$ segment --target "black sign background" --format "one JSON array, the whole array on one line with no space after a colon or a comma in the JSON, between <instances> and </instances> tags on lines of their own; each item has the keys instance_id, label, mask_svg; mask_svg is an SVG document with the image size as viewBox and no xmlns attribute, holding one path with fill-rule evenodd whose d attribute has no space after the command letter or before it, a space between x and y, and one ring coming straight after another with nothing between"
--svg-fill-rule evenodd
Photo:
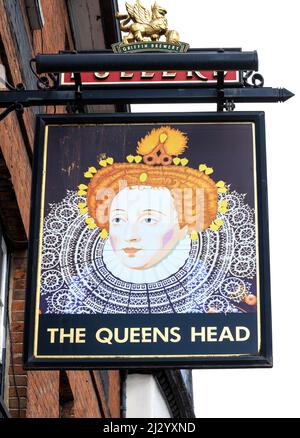
<instances>
[{"instance_id":1,"label":"black sign background","mask_svg":"<svg viewBox=\"0 0 300 438\"><path fill-rule=\"evenodd\" d=\"M39 116L37 122L32 198L30 246L29 258L24 363L27 368L72 368L95 367L105 368L136 367L214 367L271 366L271 324L266 179L264 113L242 113L228 114L202 113L198 114L142 114L130 115L126 114L70 116ZM51 203L59 201L67 191L75 188L82 180L81 175L86 168L95 165L91 160L92 155L97 163L99 149L98 135L103 134L101 124L111 124L110 131L106 130L105 146L107 154L122 162L128 153L124 139L124 124L128 126L126 140L127 148L131 143L133 152L137 142L154 123L161 124L176 123L178 129L185 131L186 123L200 123L188 131L190 145L201 135L201 150L189 151L190 165L195 167L201 162L208 163L215 168L214 179L228 181L233 189L247 194L247 203L255 208L253 180L249 180L249 171L253 166L252 138L249 134L249 125L237 123L253 123L255 128L256 167L257 195L256 211L258 227L259 259L259 277L260 301L257 314L249 305L245 313L229 314L183 314L111 315L107 314L91 315L53 315L36 312L38 274L43 162L45 126L49 126L48 147L47 179L52 182L47 188L44 202L46 215ZM181 340L173 342L160 339L156 342L141 342L138 330L156 327L161 331L176 327ZM136 329L132 342L117 343L112 339L111 344L104 340L106 332L102 332L104 341L98 342L95 334L100 328L119 329L119 336L123 336L125 327ZM50 342L50 332L52 328L64 330L64 334L70 333L70 329L85 328L84 342L69 342L67 335L62 343L58 342L60 332L55 331L55 342ZM250 336L246 341L237 342L225 337L221 342L217 340L225 326L233 336L237 327L249 328ZM98 125L89 137L89 154L83 154L87 125ZM198 333L202 327L208 338L196 337L195 342L191 341L191 327ZM69 174L60 170L67 169L72 162L77 164L78 171ZM214 123L214 130L201 123ZM240 148L241 142L248 143L250 147ZM211 329L211 339L207 332ZM95 140L90 142L94 134Z\"/></svg>"}]
</instances>

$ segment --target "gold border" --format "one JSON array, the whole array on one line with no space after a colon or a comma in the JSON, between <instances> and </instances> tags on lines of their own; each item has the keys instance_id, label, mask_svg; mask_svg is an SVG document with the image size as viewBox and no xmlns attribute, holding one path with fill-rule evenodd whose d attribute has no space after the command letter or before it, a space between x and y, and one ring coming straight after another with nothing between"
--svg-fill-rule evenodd
<instances>
[{"instance_id":1,"label":"gold border","mask_svg":"<svg viewBox=\"0 0 300 438\"><path fill-rule=\"evenodd\" d=\"M37 357L38 339L39 314L40 300L41 273L42 244L43 235L44 213L44 201L45 197L46 177L46 168L48 147L48 143L49 125L45 125L45 129L43 157L42 180L41 200L40 215L40 219L39 242L37 272L37 286L36 295L35 322L34 345L34 357Z\"/></svg>"},{"instance_id":2,"label":"gold border","mask_svg":"<svg viewBox=\"0 0 300 438\"><path fill-rule=\"evenodd\" d=\"M255 354L251 353L235 354L218 354L170 355L79 355L75 356L71 355L51 355L53 356L38 355L37 349L38 347L38 335L39 317L41 264L44 215L44 205L46 181L46 167L47 159L49 127L60 126L79 126L78 124L53 124L45 126L44 147L41 199L38 258L37 281L35 319L34 342L34 348L33 357L37 359L102 359L149 358L181 358L220 357L241 357L246 356L255 357L259 355L261 348L261 328L260 305L259 260L258 216L257 187L256 160L256 141L255 122L249 122L171 122L170 125L176 125L180 124L185 125L209 125L213 124L218 125L222 124L239 125L252 125L253 171L254 193L255 215L256 249L256 261L257 309L257 351ZM94 123L90 124L83 122L80 126L106 126L141 125L141 123L104 123L98 124ZM155 123L151 122L146 125L156 125L161 123L159 122Z\"/></svg>"},{"instance_id":3,"label":"gold border","mask_svg":"<svg viewBox=\"0 0 300 438\"><path fill-rule=\"evenodd\" d=\"M163 355L123 355L115 356L111 355L95 356L88 355L76 356L65 355L57 356L56 355L50 356L38 356L38 358L60 358L64 359L68 358L72 359L73 358L84 358L84 359L88 358L92 359L103 358L109 359L114 358L180 358L209 357L235 357L248 356L255 357L259 355L257 354L250 354L245 353L241 354L227 354L205 355L167 355L169 356Z\"/></svg>"},{"instance_id":4,"label":"gold border","mask_svg":"<svg viewBox=\"0 0 300 438\"><path fill-rule=\"evenodd\" d=\"M261 323L260 300L260 285L259 281L260 275L259 246L258 221L258 213L257 190L257 176L256 172L253 172L254 186L254 191L255 195L254 199L255 205L255 215L256 249L256 273L257 295L257 326L258 348L258 354L261 350ZM256 140L255 123L252 122L253 149L253 169L257 169L256 144Z\"/></svg>"}]
</instances>

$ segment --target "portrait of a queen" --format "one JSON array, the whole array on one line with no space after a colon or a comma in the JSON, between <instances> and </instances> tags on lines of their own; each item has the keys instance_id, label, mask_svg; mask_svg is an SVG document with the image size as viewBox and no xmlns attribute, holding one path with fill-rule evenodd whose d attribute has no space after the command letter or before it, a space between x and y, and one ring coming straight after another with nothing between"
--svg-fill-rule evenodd
<instances>
[{"instance_id":1,"label":"portrait of a queen","mask_svg":"<svg viewBox=\"0 0 300 438\"><path fill-rule=\"evenodd\" d=\"M213 177L214 170L209 163L199 162L197 166L189 164L189 135L173 125L158 126L145 132L123 162L117 162L113 156L101 154L97 167L92 165L86 169L76 191L69 191L61 202L52 204L44 223L43 244L49 248L49 242L53 242L53 254L48 251L42 259L41 280L41 311L45 313L82 314L110 313L114 314L163 313L209 313L248 312L255 308L255 237L253 209L244 202L245 195L232 190L229 183ZM241 215L247 213L247 220Z\"/></svg>"}]
</instances>

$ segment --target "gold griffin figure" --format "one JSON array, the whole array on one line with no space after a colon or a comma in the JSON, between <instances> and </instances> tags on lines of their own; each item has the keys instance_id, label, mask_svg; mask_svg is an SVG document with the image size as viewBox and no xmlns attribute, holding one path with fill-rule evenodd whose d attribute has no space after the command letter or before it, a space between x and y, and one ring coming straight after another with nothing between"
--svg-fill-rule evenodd
<instances>
[{"instance_id":1,"label":"gold griffin figure","mask_svg":"<svg viewBox=\"0 0 300 438\"><path fill-rule=\"evenodd\" d=\"M177 31L172 30L168 30L168 23L165 17L167 13L166 9L160 6L155 2L151 8L151 12L141 4L140 0L136 0L135 4L133 5L126 3L127 14L116 13L116 17L120 22L120 30L129 33L123 37L123 43L127 44L135 42L140 42L147 41L147 37L154 41L158 41L162 35L165 35L167 43L174 43L172 44L179 42L179 35ZM133 23L129 24L131 20Z\"/></svg>"}]
</instances>

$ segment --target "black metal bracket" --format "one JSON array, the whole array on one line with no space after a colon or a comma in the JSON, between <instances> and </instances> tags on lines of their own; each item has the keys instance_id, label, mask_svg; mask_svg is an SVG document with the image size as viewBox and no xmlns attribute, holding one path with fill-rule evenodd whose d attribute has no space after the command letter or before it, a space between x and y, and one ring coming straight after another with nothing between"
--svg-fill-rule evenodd
<instances>
[{"instance_id":1,"label":"black metal bracket","mask_svg":"<svg viewBox=\"0 0 300 438\"><path fill-rule=\"evenodd\" d=\"M146 104L163 103L217 103L217 112L228 111L234 111L236 103L269 102L284 102L295 95L284 88L276 88L264 87L264 80L261 74L257 73L258 61L256 52L243 52L239 49L191 49L189 53L181 54L138 53L134 54L114 54L110 51L96 52L82 52L62 53L54 55L39 55L30 61L30 67L37 80L37 90L25 90L23 84L19 84L16 88L9 86L9 91L0 91L0 108L6 108L0 115L0 121L13 111L23 112L25 107L66 105L68 113L85 112L85 105L142 103ZM199 70L199 68L217 71L217 83L204 87L196 83L190 83L186 86L174 87L174 84L152 85L142 84L138 85L126 84L126 87L121 87L117 84L88 88L82 84L81 72L90 71L139 71L146 69L163 70ZM74 72L75 86L68 89L60 87L58 83L58 72ZM242 80L240 84L232 86L224 82L225 73L228 69L242 72Z\"/></svg>"},{"instance_id":2,"label":"black metal bracket","mask_svg":"<svg viewBox=\"0 0 300 438\"><path fill-rule=\"evenodd\" d=\"M24 110L24 108L22 104L18 102L17 98L15 102L11 102L9 106L1 113L0 114L0 121L1 121L9 114L14 111L19 112L17 113L23 114ZM6 87L12 92L16 92L18 93L25 90L25 87L23 83L19 83L15 86L14 86L4 79L3 81L1 78L1 82L3 82Z\"/></svg>"},{"instance_id":3,"label":"black metal bracket","mask_svg":"<svg viewBox=\"0 0 300 438\"><path fill-rule=\"evenodd\" d=\"M0 114L0 121L1 121L8 115L12 112L15 111L23 115L24 109L23 105L17 102L16 102L12 104L7 108Z\"/></svg>"},{"instance_id":4,"label":"black metal bracket","mask_svg":"<svg viewBox=\"0 0 300 438\"><path fill-rule=\"evenodd\" d=\"M229 111L234 111L235 107L234 99L232 97L231 99L225 98L224 84L225 76L225 72L223 71L218 71L217 74L217 112L223 112L224 110Z\"/></svg>"},{"instance_id":5,"label":"black metal bracket","mask_svg":"<svg viewBox=\"0 0 300 438\"><path fill-rule=\"evenodd\" d=\"M229 112L230 112L234 111L235 107L235 105L234 100L227 99L224 104L224 109Z\"/></svg>"},{"instance_id":6,"label":"black metal bracket","mask_svg":"<svg viewBox=\"0 0 300 438\"><path fill-rule=\"evenodd\" d=\"M70 101L67 105L66 111L70 114L80 113L84 113L85 112L84 105L82 97L82 82L81 75L79 72L75 72L74 74L75 88L75 101L71 102Z\"/></svg>"},{"instance_id":7,"label":"black metal bracket","mask_svg":"<svg viewBox=\"0 0 300 438\"><path fill-rule=\"evenodd\" d=\"M20 103L18 97L15 102L11 102L9 106L1 113L0 114L0 122L8 115L12 112L15 111L20 114L23 114L24 110L24 107L22 103ZM23 83L18 84L14 87L10 84L7 81L6 85L11 91L9 92L16 92L17 96L25 90L25 87ZM1 109L1 105L0 103L0 107Z\"/></svg>"},{"instance_id":8,"label":"black metal bracket","mask_svg":"<svg viewBox=\"0 0 300 438\"><path fill-rule=\"evenodd\" d=\"M259 73L254 73L253 70L248 70L250 71L244 71L243 74L242 78L243 80L243 86L246 87L263 87L264 85L264 80L263 76ZM251 84L249 81L251 78Z\"/></svg>"},{"instance_id":9,"label":"black metal bracket","mask_svg":"<svg viewBox=\"0 0 300 438\"><path fill-rule=\"evenodd\" d=\"M224 71L218 71L217 74L217 110L218 112L222 112L224 109L224 77L225 79Z\"/></svg>"}]
</instances>

